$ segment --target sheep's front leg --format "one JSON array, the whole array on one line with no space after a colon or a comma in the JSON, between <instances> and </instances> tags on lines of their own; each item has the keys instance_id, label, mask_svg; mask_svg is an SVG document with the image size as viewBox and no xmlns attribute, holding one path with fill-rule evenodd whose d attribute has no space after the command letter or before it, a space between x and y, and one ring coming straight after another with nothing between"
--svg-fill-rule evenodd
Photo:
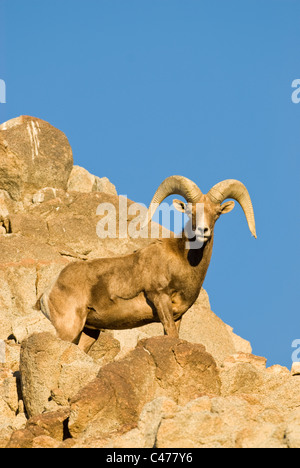
<instances>
[{"instance_id":1,"label":"sheep's front leg","mask_svg":"<svg viewBox=\"0 0 300 468\"><path fill-rule=\"evenodd\" d=\"M178 331L173 317L172 302L170 298L167 294L159 294L161 295L156 295L150 299L153 303L157 311L158 316L164 328L165 334L171 337L179 338Z\"/></svg>"}]
</instances>

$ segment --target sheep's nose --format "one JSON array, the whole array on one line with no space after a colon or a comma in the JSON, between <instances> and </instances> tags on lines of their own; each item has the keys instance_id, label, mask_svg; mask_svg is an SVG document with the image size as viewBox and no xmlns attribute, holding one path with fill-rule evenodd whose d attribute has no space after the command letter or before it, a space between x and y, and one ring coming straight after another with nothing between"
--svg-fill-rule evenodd
<instances>
[{"instance_id":1,"label":"sheep's nose","mask_svg":"<svg viewBox=\"0 0 300 468\"><path fill-rule=\"evenodd\" d=\"M203 226L205 227L198 227L198 229L199 233L205 237L209 237L210 236L210 232L211 232L209 227L207 226Z\"/></svg>"}]
</instances>

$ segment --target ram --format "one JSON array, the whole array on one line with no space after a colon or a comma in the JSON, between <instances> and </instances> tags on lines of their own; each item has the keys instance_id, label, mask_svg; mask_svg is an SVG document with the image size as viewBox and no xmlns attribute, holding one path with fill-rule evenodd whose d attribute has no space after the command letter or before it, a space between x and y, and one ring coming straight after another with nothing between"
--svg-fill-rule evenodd
<instances>
[{"instance_id":1,"label":"ram","mask_svg":"<svg viewBox=\"0 0 300 468\"><path fill-rule=\"evenodd\" d=\"M213 187L204 195L195 183L183 176L170 176L160 184L150 204L145 225L150 221L158 205L169 195L178 194L185 198L187 204L178 200L172 200L176 209L188 215L188 221L181 235L157 240L131 254L114 258L101 258L70 263L63 269L54 283L43 295L40 301L42 311L51 320L60 338L78 344L80 348L87 351L99 335L100 329L125 329L137 327L153 322L161 322L167 335L177 337L181 317L191 307L198 297L208 269L212 253L215 223L221 214L227 213L233 209L234 201L222 202L229 198L236 200L241 206L245 214L251 234L256 237L254 214L250 197L246 188L241 182L234 180L224 180Z\"/></svg>"}]
</instances>

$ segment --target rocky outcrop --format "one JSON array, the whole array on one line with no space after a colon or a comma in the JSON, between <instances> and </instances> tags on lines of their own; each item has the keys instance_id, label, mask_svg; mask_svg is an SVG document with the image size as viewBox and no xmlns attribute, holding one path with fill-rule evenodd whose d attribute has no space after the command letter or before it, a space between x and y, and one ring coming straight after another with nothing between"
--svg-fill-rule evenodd
<instances>
[{"instance_id":1,"label":"rocky outcrop","mask_svg":"<svg viewBox=\"0 0 300 468\"><path fill-rule=\"evenodd\" d=\"M53 187L66 190L69 177L73 164L72 150L64 133L44 121L40 119L27 116L21 116L4 123L0 127L0 188L7 191L13 200L19 200L43 187Z\"/></svg>"},{"instance_id":2,"label":"rocky outcrop","mask_svg":"<svg viewBox=\"0 0 300 468\"><path fill-rule=\"evenodd\" d=\"M68 191L76 191L85 193L89 193L94 191L108 193L114 195L118 195L115 186L111 183L107 177L98 177L91 174L85 169L79 166L74 165L70 174L67 187Z\"/></svg>"},{"instance_id":3,"label":"rocky outcrop","mask_svg":"<svg viewBox=\"0 0 300 468\"><path fill-rule=\"evenodd\" d=\"M171 406L175 408L205 394L219 395L221 386L218 369L212 356L206 352L204 346L168 337L155 337L140 341L137 347L122 359L100 367L99 363L79 350L77 346L64 342L48 333L34 334L22 343L21 354L21 389L28 415L31 417L25 427L12 435L8 447L18 447L36 444L35 438L44 435L62 441L60 431L58 437L51 435L51 431L44 433L31 429L37 425L44 428L47 421L57 421L58 415L65 414L65 431L68 435L67 439L78 439L92 438L105 441L141 426L140 419L141 412L149 411L151 405L157 406L157 402L172 401ZM158 429L158 415L156 419ZM148 410L143 409L146 405Z\"/></svg>"},{"instance_id":4,"label":"rocky outcrop","mask_svg":"<svg viewBox=\"0 0 300 468\"><path fill-rule=\"evenodd\" d=\"M299 380L286 369L280 366L266 367L265 359L248 353L239 353L229 356L220 367L202 345L163 336L141 340L135 349L119 360L115 360L103 366L80 351L76 346L66 343L47 333L32 334L22 345L21 359L22 389L25 396L26 407L31 408L36 399L43 402L34 416L28 419L24 427L14 430L7 444L8 447L92 447L115 448L231 448L276 448L299 447ZM7 400L15 410L18 406L18 396L13 392L7 392ZM24 365L31 371L22 371ZM38 413L43 405L45 412ZM78 371L82 365L82 375ZM56 365L52 362L56 358Z\"/></svg>"},{"instance_id":5,"label":"rocky outcrop","mask_svg":"<svg viewBox=\"0 0 300 468\"><path fill-rule=\"evenodd\" d=\"M121 360L104 366L99 372L96 379L82 389L71 401L71 411L69 421L69 431L73 437L77 437L83 433L87 437L107 438L116 431L123 431L136 425L144 405L159 396L168 396L178 403L186 402L204 393L220 393L220 383L215 362L202 345L196 345L180 340L164 337L156 337L141 341L137 347Z\"/></svg>"},{"instance_id":6,"label":"rocky outcrop","mask_svg":"<svg viewBox=\"0 0 300 468\"><path fill-rule=\"evenodd\" d=\"M98 373L100 366L90 357L84 353L76 345L58 339L52 334L48 332L42 333L34 333L27 339L23 340L21 348L20 359L21 389L24 402L28 416L34 416L46 411L58 409L59 406L64 406L68 405L69 399L77 393L88 381L93 379Z\"/></svg>"},{"instance_id":7,"label":"rocky outcrop","mask_svg":"<svg viewBox=\"0 0 300 468\"><path fill-rule=\"evenodd\" d=\"M53 412L49 412L32 417L26 424L24 428L14 432L6 448L57 448L62 440L69 435L67 429L67 421L69 414L69 408L64 408Z\"/></svg>"},{"instance_id":8,"label":"rocky outcrop","mask_svg":"<svg viewBox=\"0 0 300 468\"><path fill-rule=\"evenodd\" d=\"M64 134L40 119L23 116L0 125L0 312L1 316L0 345L0 447L50 447L121 447L170 448L193 447L281 447L300 447L299 399L300 395L299 366L293 365L292 372L280 366L266 367L266 359L252 354L250 343L235 334L211 309L207 293L203 289L193 307L184 315L180 330L180 339L165 338L161 324L157 323L131 330L103 331L87 355L75 345L58 339L52 325L39 311L39 296L70 261L125 254L146 245L151 239L118 237L118 224L116 228L117 238L98 238L97 227L103 215L97 210L100 203L110 203L129 225L133 218L127 211L133 202L117 194L114 185L104 177L96 177L78 166L73 166L72 151ZM166 231L160 227L159 236Z\"/></svg>"}]
</instances>

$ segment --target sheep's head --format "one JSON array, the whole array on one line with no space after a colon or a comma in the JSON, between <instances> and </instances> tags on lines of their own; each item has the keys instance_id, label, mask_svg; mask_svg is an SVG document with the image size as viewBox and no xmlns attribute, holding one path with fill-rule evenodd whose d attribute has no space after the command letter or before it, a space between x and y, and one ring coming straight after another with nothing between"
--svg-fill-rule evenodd
<instances>
[{"instance_id":1,"label":"sheep's head","mask_svg":"<svg viewBox=\"0 0 300 468\"><path fill-rule=\"evenodd\" d=\"M189 221L185 229L188 238L195 238L203 244L209 240L212 236L215 223L221 214L228 213L233 209L234 205L233 201L223 203L226 199L231 198L237 201L241 206L245 214L251 234L256 238L255 222L253 208L249 194L245 186L239 181L230 179L220 182L210 189L207 194L203 194L197 185L187 178L180 176L170 176L163 181L158 188L150 204L146 220L146 224L150 221L158 205L168 196L174 194L178 194L186 198L187 204L179 200L174 200L173 204L178 211L186 213L189 217Z\"/></svg>"},{"instance_id":2,"label":"sheep's head","mask_svg":"<svg viewBox=\"0 0 300 468\"><path fill-rule=\"evenodd\" d=\"M234 207L234 201L228 201L221 205L213 203L207 195L202 195L198 203L185 203L180 200L173 200L173 205L177 211L184 213L188 216L189 220L184 229L187 238L191 239L195 238L196 241L203 244L211 239L213 232L215 223L220 216L222 214L230 212Z\"/></svg>"}]
</instances>

